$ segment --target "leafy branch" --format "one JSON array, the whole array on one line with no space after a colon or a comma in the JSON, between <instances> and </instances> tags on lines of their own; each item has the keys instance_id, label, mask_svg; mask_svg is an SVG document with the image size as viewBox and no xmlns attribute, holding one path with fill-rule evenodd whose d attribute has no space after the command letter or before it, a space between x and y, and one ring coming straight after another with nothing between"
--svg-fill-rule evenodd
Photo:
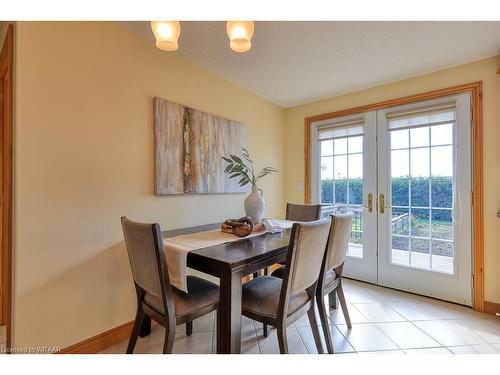
<instances>
[{"instance_id":1,"label":"leafy branch","mask_svg":"<svg viewBox=\"0 0 500 375\"><path fill-rule=\"evenodd\" d=\"M242 152L241 152L243 159L237 156L232 154L228 157L222 157L222 159L228 163L225 169L225 173L229 175L229 178L240 178L238 184L242 187L250 183L253 187L257 187L257 180L269 174L275 173L279 171L275 168L271 167L265 167L256 175L254 169L253 162L250 158L249 152L246 148L242 147Z\"/></svg>"}]
</instances>

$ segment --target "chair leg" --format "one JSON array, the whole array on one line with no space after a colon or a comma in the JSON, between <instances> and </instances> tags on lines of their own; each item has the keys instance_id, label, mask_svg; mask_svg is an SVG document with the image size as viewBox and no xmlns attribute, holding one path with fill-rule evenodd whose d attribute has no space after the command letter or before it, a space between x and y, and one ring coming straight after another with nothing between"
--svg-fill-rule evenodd
<instances>
[{"instance_id":1,"label":"chair leg","mask_svg":"<svg viewBox=\"0 0 500 375\"><path fill-rule=\"evenodd\" d=\"M163 350L163 354L171 354L172 352L175 335L175 329L176 329L175 325L172 327L166 327Z\"/></svg>"},{"instance_id":2,"label":"chair leg","mask_svg":"<svg viewBox=\"0 0 500 375\"><path fill-rule=\"evenodd\" d=\"M280 354L288 354L288 349L287 336L286 325L282 323L281 323L277 325L277 332Z\"/></svg>"},{"instance_id":3,"label":"chair leg","mask_svg":"<svg viewBox=\"0 0 500 375\"><path fill-rule=\"evenodd\" d=\"M316 317L315 315L314 300L312 300L311 306L307 313L315 342L317 348L318 354L322 354L324 353L319 330L317 323Z\"/></svg>"},{"instance_id":4,"label":"chair leg","mask_svg":"<svg viewBox=\"0 0 500 375\"><path fill-rule=\"evenodd\" d=\"M138 308L132 332L129 341L126 352L128 354L132 354L134 350L139 333L143 324L144 319L145 315L144 311L140 308Z\"/></svg>"},{"instance_id":5,"label":"chair leg","mask_svg":"<svg viewBox=\"0 0 500 375\"><path fill-rule=\"evenodd\" d=\"M264 337L268 337L268 327L267 323L263 323L263 335Z\"/></svg>"},{"instance_id":6,"label":"chair leg","mask_svg":"<svg viewBox=\"0 0 500 375\"><path fill-rule=\"evenodd\" d=\"M336 309L337 307L336 290L334 290L328 294L329 306L331 308Z\"/></svg>"},{"instance_id":7,"label":"chair leg","mask_svg":"<svg viewBox=\"0 0 500 375\"><path fill-rule=\"evenodd\" d=\"M190 322L186 322L186 334L187 336L191 336L193 331L193 321L188 321Z\"/></svg>"},{"instance_id":8,"label":"chair leg","mask_svg":"<svg viewBox=\"0 0 500 375\"><path fill-rule=\"evenodd\" d=\"M318 307L322 328L326 344L327 350L329 354L334 354L334 350L332 340L326 309L323 297L321 294L317 294L316 299Z\"/></svg>"},{"instance_id":9,"label":"chair leg","mask_svg":"<svg viewBox=\"0 0 500 375\"><path fill-rule=\"evenodd\" d=\"M340 304L342 308L343 314L348 328L351 329L352 327L351 321L349 315L344 293L343 290L341 282L337 288L337 292L339 299Z\"/></svg>"},{"instance_id":10,"label":"chair leg","mask_svg":"<svg viewBox=\"0 0 500 375\"><path fill-rule=\"evenodd\" d=\"M264 276L268 276L269 274L270 269L271 268L267 267L265 268L264 269Z\"/></svg>"}]
</instances>

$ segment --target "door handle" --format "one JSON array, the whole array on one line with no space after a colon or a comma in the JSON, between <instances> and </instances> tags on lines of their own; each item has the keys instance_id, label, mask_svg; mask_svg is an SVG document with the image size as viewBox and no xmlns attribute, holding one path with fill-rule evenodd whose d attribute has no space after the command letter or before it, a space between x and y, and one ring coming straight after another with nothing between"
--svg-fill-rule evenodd
<instances>
[{"instance_id":1,"label":"door handle","mask_svg":"<svg viewBox=\"0 0 500 375\"><path fill-rule=\"evenodd\" d=\"M371 193L369 193L367 197L367 205L363 205L368 211L368 213L372 213L373 209L373 194Z\"/></svg>"},{"instance_id":2,"label":"door handle","mask_svg":"<svg viewBox=\"0 0 500 375\"><path fill-rule=\"evenodd\" d=\"M379 197L379 206L380 214L384 214L385 213L385 209L391 207L388 205L389 206L385 206L385 198L384 194L380 194Z\"/></svg>"}]
</instances>

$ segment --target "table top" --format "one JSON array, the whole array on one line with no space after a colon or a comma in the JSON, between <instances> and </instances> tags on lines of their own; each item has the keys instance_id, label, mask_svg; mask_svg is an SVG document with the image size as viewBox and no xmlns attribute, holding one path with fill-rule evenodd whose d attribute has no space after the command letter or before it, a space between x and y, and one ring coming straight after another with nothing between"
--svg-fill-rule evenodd
<instances>
[{"instance_id":1,"label":"table top","mask_svg":"<svg viewBox=\"0 0 500 375\"><path fill-rule=\"evenodd\" d=\"M290 230L286 230L281 233L272 234L268 233L252 237L195 250L189 252L187 257L188 267L190 267L217 277L223 272L239 272L243 274L248 274L285 259L290 237ZM162 232L163 238L167 238L186 234L190 234L202 231L214 230L221 227L219 223L205 225Z\"/></svg>"}]
</instances>

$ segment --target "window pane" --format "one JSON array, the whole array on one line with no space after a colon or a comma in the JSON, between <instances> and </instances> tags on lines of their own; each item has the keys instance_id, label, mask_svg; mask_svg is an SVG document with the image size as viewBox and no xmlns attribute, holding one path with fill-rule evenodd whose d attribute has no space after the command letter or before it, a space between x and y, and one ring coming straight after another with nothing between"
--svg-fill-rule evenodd
<instances>
[{"instance_id":1,"label":"window pane","mask_svg":"<svg viewBox=\"0 0 500 375\"><path fill-rule=\"evenodd\" d=\"M406 129L405 130L401 130L393 131L390 132L391 136L391 149L409 148L409 131L410 130Z\"/></svg>"},{"instance_id":2,"label":"window pane","mask_svg":"<svg viewBox=\"0 0 500 375\"><path fill-rule=\"evenodd\" d=\"M392 203L391 201L392 206L409 206L409 178L392 178L391 184L392 186Z\"/></svg>"},{"instance_id":3,"label":"window pane","mask_svg":"<svg viewBox=\"0 0 500 375\"><path fill-rule=\"evenodd\" d=\"M431 179L431 189L432 203L432 207L439 207L452 208L453 196L453 183L451 177L435 177Z\"/></svg>"},{"instance_id":4,"label":"window pane","mask_svg":"<svg viewBox=\"0 0 500 375\"><path fill-rule=\"evenodd\" d=\"M429 237L429 210L423 209L411 209L411 235L419 237Z\"/></svg>"},{"instance_id":5,"label":"window pane","mask_svg":"<svg viewBox=\"0 0 500 375\"><path fill-rule=\"evenodd\" d=\"M335 156L334 159L334 178L337 179L346 179L347 177L347 158L346 154L341 156Z\"/></svg>"},{"instance_id":6,"label":"window pane","mask_svg":"<svg viewBox=\"0 0 500 375\"><path fill-rule=\"evenodd\" d=\"M320 144L321 152L321 156L324 156L333 155L333 140L328 140L324 141L321 141Z\"/></svg>"},{"instance_id":7,"label":"window pane","mask_svg":"<svg viewBox=\"0 0 500 375\"><path fill-rule=\"evenodd\" d=\"M409 238L404 237L392 236L392 255L391 259L392 263L404 266L409 266Z\"/></svg>"},{"instance_id":8,"label":"window pane","mask_svg":"<svg viewBox=\"0 0 500 375\"><path fill-rule=\"evenodd\" d=\"M423 239L411 238L411 250L410 261L411 267L427 269L430 269L430 241Z\"/></svg>"},{"instance_id":9,"label":"window pane","mask_svg":"<svg viewBox=\"0 0 500 375\"><path fill-rule=\"evenodd\" d=\"M429 144L429 127L422 127L418 128L410 129L410 143L411 147L417 147L428 146Z\"/></svg>"},{"instance_id":10,"label":"window pane","mask_svg":"<svg viewBox=\"0 0 500 375\"><path fill-rule=\"evenodd\" d=\"M355 137L352 137L348 138L348 149L349 153L361 153L363 150L363 136L359 136Z\"/></svg>"},{"instance_id":11,"label":"window pane","mask_svg":"<svg viewBox=\"0 0 500 375\"><path fill-rule=\"evenodd\" d=\"M432 240L432 270L435 271L447 273L452 274L454 273L454 262L453 264L454 256L453 242L448 242L436 240Z\"/></svg>"},{"instance_id":12,"label":"window pane","mask_svg":"<svg viewBox=\"0 0 500 375\"><path fill-rule=\"evenodd\" d=\"M437 210L433 209L432 212L432 238L453 240L453 229L452 214L451 210Z\"/></svg>"},{"instance_id":13,"label":"window pane","mask_svg":"<svg viewBox=\"0 0 500 375\"><path fill-rule=\"evenodd\" d=\"M444 124L446 125L431 126L431 144L436 145L453 144L453 124Z\"/></svg>"},{"instance_id":14,"label":"window pane","mask_svg":"<svg viewBox=\"0 0 500 375\"><path fill-rule=\"evenodd\" d=\"M420 149L411 149L411 170L410 172L412 177L425 177L429 176L429 148L422 148Z\"/></svg>"},{"instance_id":15,"label":"window pane","mask_svg":"<svg viewBox=\"0 0 500 375\"><path fill-rule=\"evenodd\" d=\"M409 176L409 150L399 150L397 151L391 151L391 177L405 177Z\"/></svg>"},{"instance_id":16,"label":"window pane","mask_svg":"<svg viewBox=\"0 0 500 375\"><path fill-rule=\"evenodd\" d=\"M322 157L321 160L321 180L325 180L328 179L332 180L333 178L333 158L331 157Z\"/></svg>"},{"instance_id":17,"label":"window pane","mask_svg":"<svg viewBox=\"0 0 500 375\"><path fill-rule=\"evenodd\" d=\"M408 208L392 208L391 227L391 231L393 235L409 235L410 217Z\"/></svg>"},{"instance_id":18,"label":"window pane","mask_svg":"<svg viewBox=\"0 0 500 375\"><path fill-rule=\"evenodd\" d=\"M363 202L363 180L361 179L352 179L354 180L349 180L349 203L352 204L361 205Z\"/></svg>"},{"instance_id":19,"label":"window pane","mask_svg":"<svg viewBox=\"0 0 500 375\"><path fill-rule=\"evenodd\" d=\"M347 180L343 179L345 180L336 180L334 185L335 197L335 203L340 203L347 204Z\"/></svg>"},{"instance_id":20,"label":"window pane","mask_svg":"<svg viewBox=\"0 0 500 375\"><path fill-rule=\"evenodd\" d=\"M437 147L431 147L432 161L431 172L433 176L453 176L453 153L452 146L441 146Z\"/></svg>"},{"instance_id":21,"label":"window pane","mask_svg":"<svg viewBox=\"0 0 500 375\"><path fill-rule=\"evenodd\" d=\"M363 176L363 155L361 154L357 154L353 155L348 155L349 163L348 177L351 179L360 178L364 177Z\"/></svg>"},{"instance_id":22,"label":"window pane","mask_svg":"<svg viewBox=\"0 0 500 375\"><path fill-rule=\"evenodd\" d=\"M322 180L321 183L321 203L333 203L333 192L334 184L333 180Z\"/></svg>"},{"instance_id":23,"label":"window pane","mask_svg":"<svg viewBox=\"0 0 500 375\"><path fill-rule=\"evenodd\" d=\"M411 207L429 207L429 178L413 178L410 180L411 184Z\"/></svg>"},{"instance_id":24,"label":"window pane","mask_svg":"<svg viewBox=\"0 0 500 375\"><path fill-rule=\"evenodd\" d=\"M342 138L340 139L335 139L334 142L334 153L335 155L342 154L346 154L347 152L347 138Z\"/></svg>"}]
</instances>

